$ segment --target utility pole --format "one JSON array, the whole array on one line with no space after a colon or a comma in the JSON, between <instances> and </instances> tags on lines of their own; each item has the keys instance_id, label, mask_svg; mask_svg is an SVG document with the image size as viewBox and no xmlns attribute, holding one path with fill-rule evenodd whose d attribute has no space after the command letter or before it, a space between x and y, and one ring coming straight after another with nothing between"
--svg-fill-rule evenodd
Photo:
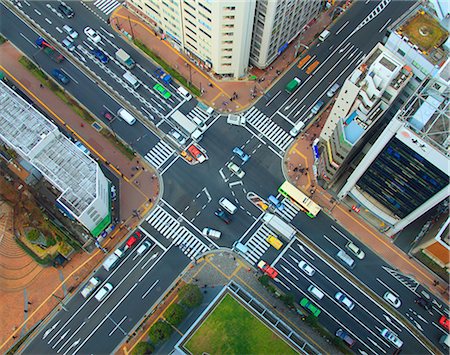
<instances>
[{"instance_id":1,"label":"utility pole","mask_svg":"<svg viewBox=\"0 0 450 355\"><path fill-rule=\"evenodd\" d=\"M135 38L133 28L131 23L130 16L128 16L129 26L130 24L130 30L132 37L133 41Z\"/></svg>"}]
</instances>

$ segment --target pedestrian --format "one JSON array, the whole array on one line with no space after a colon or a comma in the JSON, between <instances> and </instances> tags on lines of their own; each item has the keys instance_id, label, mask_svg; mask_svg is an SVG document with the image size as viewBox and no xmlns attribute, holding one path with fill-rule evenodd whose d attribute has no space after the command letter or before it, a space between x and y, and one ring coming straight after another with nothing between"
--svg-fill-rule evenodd
<instances>
[{"instance_id":1,"label":"pedestrian","mask_svg":"<svg viewBox=\"0 0 450 355\"><path fill-rule=\"evenodd\" d=\"M43 88L44 87L42 83L40 83L40 88Z\"/></svg>"},{"instance_id":2,"label":"pedestrian","mask_svg":"<svg viewBox=\"0 0 450 355\"><path fill-rule=\"evenodd\" d=\"M132 177L134 177L134 174L129 175Z\"/></svg>"},{"instance_id":3,"label":"pedestrian","mask_svg":"<svg viewBox=\"0 0 450 355\"><path fill-rule=\"evenodd\" d=\"M12 337L13 341L14 340L18 337L14 335Z\"/></svg>"},{"instance_id":4,"label":"pedestrian","mask_svg":"<svg viewBox=\"0 0 450 355\"><path fill-rule=\"evenodd\" d=\"M209 88L210 87L213 87L213 84L212 83L208 83Z\"/></svg>"},{"instance_id":5,"label":"pedestrian","mask_svg":"<svg viewBox=\"0 0 450 355\"><path fill-rule=\"evenodd\" d=\"M28 310L26 309L23 311L26 313L28 313Z\"/></svg>"},{"instance_id":6,"label":"pedestrian","mask_svg":"<svg viewBox=\"0 0 450 355\"><path fill-rule=\"evenodd\" d=\"M33 303L29 301L27 302L29 306L30 305Z\"/></svg>"}]
</instances>

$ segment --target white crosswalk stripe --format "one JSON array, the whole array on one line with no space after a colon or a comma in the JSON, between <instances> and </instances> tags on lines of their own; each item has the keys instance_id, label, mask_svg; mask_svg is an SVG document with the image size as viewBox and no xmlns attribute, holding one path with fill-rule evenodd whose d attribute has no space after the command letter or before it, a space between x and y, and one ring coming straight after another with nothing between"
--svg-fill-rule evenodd
<instances>
[{"instance_id":1,"label":"white crosswalk stripe","mask_svg":"<svg viewBox=\"0 0 450 355\"><path fill-rule=\"evenodd\" d=\"M196 106L187 114L187 117L191 120L193 120L194 117L198 117L199 118L203 121L207 121L210 116L210 115L203 110Z\"/></svg>"},{"instance_id":2,"label":"white crosswalk stripe","mask_svg":"<svg viewBox=\"0 0 450 355\"><path fill-rule=\"evenodd\" d=\"M264 224L259 227L245 244L249 248L248 252L243 257L252 264L256 264L260 260L262 255L266 252L270 245L266 240L269 235L274 233Z\"/></svg>"},{"instance_id":3,"label":"white crosswalk stripe","mask_svg":"<svg viewBox=\"0 0 450 355\"><path fill-rule=\"evenodd\" d=\"M94 2L94 6L96 7L102 12L107 15L109 15L115 9L122 3L116 0L97 0Z\"/></svg>"},{"instance_id":4,"label":"white crosswalk stripe","mask_svg":"<svg viewBox=\"0 0 450 355\"><path fill-rule=\"evenodd\" d=\"M300 209L289 200L291 199L285 198L281 201L285 206L283 210L276 209L276 213L280 215L288 222L292 221L292 220L300 211Z\"/></svg>"},{"instance_id":5,"label":"white crosswalk stripe","mask_svg":"<svg viewBox=\"0 0 450 355\"><path fill-rule=\"evenodd\" d=\"M211 249L200 240L184 226L181 226L179 221L177 220L170 214L160 206L158 205L146 219L148 223L164 236L166 239L171 240L172 244L179 247L188 258L194 260L196 256Z\"/></svg>"},{"instance_id":6,"label":"white crosswalk stripe","mask_svg":"<svg viewBox=\"0 0 450 355\"><path fill-rule=\"evenodd\" d=\"M157 169L158 169L173 155L175 151L174 150L170 145L163 141L159 141L145 156L145 159Z\"/></svg>"},{"instance_id":7,"label":"white crosswalk stripe","mask_svg":"<svg viewBox=\"0 0 450 355\"><path fill-rule=\"evenodd\" d=\"M293 140L291 136L262 112L253 106L252 108L245 113L244 116L247 122L266 137L277 147L283 151L287 151L286 150Z\"/></svg>"}]
</instances>

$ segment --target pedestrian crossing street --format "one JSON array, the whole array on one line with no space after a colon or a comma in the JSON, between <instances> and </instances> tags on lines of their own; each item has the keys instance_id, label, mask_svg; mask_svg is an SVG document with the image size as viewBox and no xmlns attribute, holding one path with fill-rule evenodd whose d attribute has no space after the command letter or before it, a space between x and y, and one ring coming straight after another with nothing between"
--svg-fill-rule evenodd
<instances>
[{"instance_id":1,"label":"pedestrian crossing street","mask_svg":"<svg viewBox=\"0 0 450 355\"><path fill-rule=\"evenodd\" d=\"M175 150L167 143L161 140L145 155L145 159L153 166L157 169L164 165L165 162L174 154Z\"/></svg>"},{"instance_id":2,"label":"pedestrian crossing street","mask_svg":"<svg viewBox=\"0 0 450 355\"><path fill-rule=\"evenodd\" d=\"M291 222L300 211L300 209L291 202L289 198L285 198L281 201L285 206L283 210L276 209L276 213L282 217L282 218L288 222Z\"/></svg>"},{"instance_id":3,"label":"pedestrian crossing street","mask_svg":"<svg viewBox=\"0 0 450 355\"><path fill-rule=\"evenodd\" d=\"M199 118L204 122L205 122L209 119L210 115L203 110L196 106L187 114L187 117L191 120L193 120L194 117L198 117Z\"/></svg>"},{"instance_id":4,"label":"pedestrian crossing street","mask_svg":"<svg viewBox=\"0 0 450 355\"><path fill-rule=\"evenodd\" d=\"M293 140L291 136L262 112L253 106L252 108L245 113L244 116L249 124L254 127L257 131L261 133L273 143L276 147L285 152Z\"/></svg>"},{"instance_id":5,"label":"pedestrian crossing street","mask_svg":"<svg viewBox=\"0 0 450 355\"><path fill-rule=\"evenodd\" d=\"M270 245L266 240L268 236L274 234L268 226L263 223L254 233L250 238L245 244L248 248L248 252L243 257L252 264L256 264L260 260L262 255L269 249Z\"/></svg>"},{"instance_id":6,"label":"pedestrian crossing street","mask_svg":"<svg viewBox=\"0 0 450 355\"><path fill-rule=\"evenodd\" d=\"M211 249L201 241L184 226L180 226L180 222L160 206L158 205L147 218L147 222L159 232L167 239L172 241L172 245L178 246L183 251L186 256L193 261L197 256Z\"/></svg>"},{"instance_id":7,"label":"pedestrian crossing street","mask_svg":"<svg viewBox=\"0 0 450 355\"><path fill-rule=\"evenodd\" d=\"M119 6L122 4L119 1L115 0L97 0L94 2L94 6L96 7L102 12L107 15L108 15L113 11Z\"/></svg>"}]
</instances>

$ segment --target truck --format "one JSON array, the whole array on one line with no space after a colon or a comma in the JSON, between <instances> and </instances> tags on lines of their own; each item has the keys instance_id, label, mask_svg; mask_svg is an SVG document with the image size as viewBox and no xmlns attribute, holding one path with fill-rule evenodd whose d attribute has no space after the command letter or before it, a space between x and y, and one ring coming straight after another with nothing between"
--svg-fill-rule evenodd
<instances>
[{"instance_id":1,"label":"truck","mask_svg":"<svg viewBox=\"0 0 450 355\"><path fill-rule=\"evenodd\" d=\"M86 298L97 288L100 283L101 282L99 278L95 277L92 277L81 291L81 295L85 298Z\"/></svg>"},{"instance_id":2,"label":"truck","mask_svg":"<svg viewBox=\"0 0 450 355\"><path fill-rule=\"evenodd\" d=\"M227 118L227 123L231 125L244 126L245 126L246 121L245 117L238 115L233 114L229 114Z\"/></svg>"},{"instance_id":3,"label":"truck","mask_svg":"<svg viewBox=\"0 0 450 355\"><path fill-rule=\"evenodd\" d=\"M290 81L286 86L285 90L289 93L291 93L301 84L301 80L296 77Z\"/></svg>"},{"instance_id":4,"label":"truck","mask_svg":"<svg viewBox=\"0 0 450 355\"><path fill-rule=\"evenodd\" d=\"M263 218L264 223L265 223L271 228L275 230L278 234L282 236L288 240L291 240L296 234L296 230L286 222L277 216L271 213L266 213Z\"/></svg>"},{"instance_id":5,"label":"truck","mask_svg":"<svg viewBox=\"0 0 450 355\"><path fill-rule=\"evenodd\" d=\"M57 63L63 62L64 58L52 45L51 45L42 37L38 37L35 42L37 46L39 46L47 56L49 56L51 60Z\"/></svg>"},{"instance_id":6,"label":"truck","mask_svg":"<svg viewBox=\"0 0 450 355\"><path fill-rule=\"evenodd\" d=\"M178 129L182 130L184 132L189 136L196 141L200 141L202 137L202 132L195 123L190 120L182 113L178 110L175 110L170 117L176 124Z\"/></svg>"},{"instance_id":7,"label":"truck","mask_svg":"<svg viewBox=\"0 0 450 355\"><path fill-rule=\"evenodd\" d=\"M135 67L135 62L131 57L130 55L126 53L123 49L119 49L115 54L115 56L118 61L129 69L131 69Z\"/></svg>"},{"instance_id":8,"label":"truck","mask_svg":"<svg viewBox=\"0 0 450 355\"><path fill-rule=\"evenodd\" d=\"M106 259L103 263L102 265L105 270L108 271L112 270L118 263L120 259L124 254L124 252L119 248L115 250L114 253L109 256Z\"/></svg>"}]
</instances>

